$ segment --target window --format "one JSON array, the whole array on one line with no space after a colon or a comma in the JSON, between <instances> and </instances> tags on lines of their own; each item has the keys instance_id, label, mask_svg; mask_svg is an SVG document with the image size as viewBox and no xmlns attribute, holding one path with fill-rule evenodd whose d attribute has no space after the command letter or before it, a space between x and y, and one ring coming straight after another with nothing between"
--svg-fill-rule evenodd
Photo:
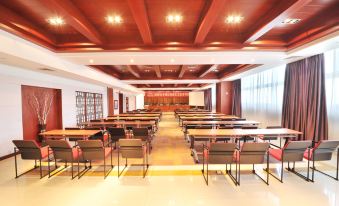
<instances>
[{"instance_id":1,"label":"window","mask_svg":"<svg viewBox=\"0 0 339 206\"><path fill-rule=\"evenodd\" d=\"M103 103L102 94L92 93L77 91L76 94L76 100L77 114L76 116L78 125L83 122L89 121L95 119L101 119L103 116Z\"/></svg>"},{"instance_id":2,"label":"window","mask_svg":"<svg viewBox=\"0 0 339 206\"><path fill-rule=\"evenodd\" d=\"M326 94L327 111L328 117L329 139L333 139L338 138L339 132L339 97L338 93L339 83L339 49L335 49L324 53L325 62Z\"/></svg>"},{"instance_id":3,"label":"window","mask_svg":"<svg viewBox=\"0 0 339 206\"><path fill-rule=\"evenodd\" d=\"M250 120L256 120L260 122L262 127L265 127L270 125L279 126L281 125L281 118L283 98L284 82L285 69L285 65L250 75L241 79L242 105L242 111L244 117Z\"/></svg>"}]
</instances>

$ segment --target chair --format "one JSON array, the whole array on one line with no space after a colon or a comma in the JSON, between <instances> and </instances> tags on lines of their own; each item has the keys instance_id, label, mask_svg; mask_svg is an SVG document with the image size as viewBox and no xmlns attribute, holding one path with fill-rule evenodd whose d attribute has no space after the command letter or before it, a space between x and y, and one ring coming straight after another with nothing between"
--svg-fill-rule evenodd
<instances>
[{"instance_id":1,"label":"chair","mask_svg":"<svg viewBox=\"0 0 339 206\"><path fill-rule=\"evenodd\" d=\"M223 142L227 142L230 141L230 138L218 138L214 141L218 142L223 141ZM234 127L230 125L223 125L218 128L220 129L234 129Z\"/></svg>"},{"instance_id":2,"label":"chair","mask_svg":"<svg viewBox=\"0 0 339 206\"><path fill-rule=\"evenodd\" d=\"M268 151L270 143L249 143L245 142L242 146L239 151L236 152L235 159L236 164L238 164L238 168L237 182L239 186L240 184L240 170L241 172L240 166L243 164L251 164L253 165L252 170L252 172L268 185L269 185L269 173L267 173L266 180L260 176L255 172L255 168L254 165L257 164L261 164L265 163L265 155L266 157L266 165L269 170L269 155Z\"/></svg>"},{"instance_id":3,"label":"chair","mask_svg":"<svg viewBox=\"0 0 339 206\"><path fill-rule=\"evenodd\" d=\"M13 144L15 145L14 149L15 165L15 177L17 178L37 168L37 160L39 160L40 175L40 179L47 175L42 176L42 169L41 164L42 160L48 158L48 146L42 147L39 146L36 141L32 140L12 140ZM33 160L35 161L34 168L27 171L19 175L18 174L17 153L18 151L21 155L22 160Z\"/></svg>"},{"instance_id":4,"label":"chair","mask_svg":"<svg viewBox=\"0 0 339 206\"><path fill-rule=\"evenodd\" d=\"M269 141L267 142L271 143L272 140L277 140L278 138L277 136L263 135L265 136L259 136L257 137L263 141ZM267 126L266 129L280 129L283 127L279 126ZM281 138L278 139L280 139L280 143L279 146L274 144L270 144L272 145L276 147L281 148L282 144L281 140L283 139Z\"/></svg>"},{"instance_id":5,"label":"chair","mask_svg":"<svg viewBox=\"0 0 339 206\"><path fill-rule=\"evenodd\" d=\"M310 151L308 148L312 145L312 141L288 141L282 149L269 149L269 154L275 159L281 162L281 176L280 178L274 175L267 169L267 173L268 172L275 178L281 182L283 182L283 180L284 162L288 162L288 171L292 172L300 177L304 178L307 181L309 181L309 160L308 163L307 176L305 176L295 171L295 162L298 161L303 161L303 159L304 153L307 148L308 152L308 158L310 155ZM289 166L289 162L293 162L293 167L292 170Z\"/></svg>"},{"instance_id":6,"label":"chair","mask_svg":"<svg viewBox=\"0 0 339 206\"><path fill-rule=\"evenodd\" d=\"M90 122L101 122L101 120L99 119L92 119L94 120L90 120Z\"/></svg>"},{"instance_id":7,"label":"chair","mask_svg":"<svg viewBox=\"0 0 339 206\"><path fill-rule=\"evenodd\" d=\"M92 161L97 160L103 160L104 162L104 179L105 179L113 168L112 151L112 147L105 147L103 146L103 142L100 140L82 140L78 141L79 148L81 151L83 160L91 162L90 163L90 169L92 166ZM106 175L106 159L110 154L111 168ZM78 176L79 180L80 178L84 173L81 176L79 171L80 165L79 157L78 160ZM86 164L85 162L85 166L86 168Z\"/></svg>"},{"instance_id":8,"label":"chair","mask_svg":"<svg viewBox=\"0 0 339 206\"><path fill-rule=\"evenodd\" d=\"M105 136L105 133L107 133L100 128L92 127L88 127L90 128L86 128L86 130L99 130L101 131L89 137L89 140L101 140L104 144L106 147L111 141L108 140L107 136Z\"/></svg>"},{"instance_id":9,"label":"chair","mask_svg":"<svg viewBox=\"0 0 339 206\"><path fill-rule=\"evenodd\" d=\"M124 128L119 127L115 128L117 127L109 127L108 129L107 127L107 132L108 132L111 139L112 144L113 142L115 143L115 147L113 148L116 148L116 142L123 138L124 140L126 137L126 136Z\"/></svg>"},{"instance_id":10,"label":"chair","mask_svg":"<svg viewBox=\"0 0 339 206\"><path fill-rule=\"evenodd\" d=\"M46 142L49 147L53 152L54 159L55 163L55 169L57 169L57 160L62 160L65 164L65 168L67 168L67 163L70 162L71 164L71 169L72 179L74 179L79 173L78 174L74 176L74 172L73 165L79 161L83 161L82 157L81 150L80 151L75 147L71 147L68 141L64 140L46 140ZM48 165L49 179L52 175L51 176L50 166L50 158L48 155Z\"/></svg>"},{"instance_id":11,"label":"chair","mask_svg":"<svg viewBox=\"0 0 339 206\"><path fill-rule=\"evenodd\" d=\"M231 171L232 167L234 152L235 154L236 144L234 143L211 143L209 147L207 147L204 143L203 162L203 166L202 173L204 177L206 183L208 186L208 180L209 164L226 164L226 173L230 175L231 178L237 186L237 183L236 178L232 175ZM205 162L206 164L206 169L207 173L205 177ZM230 164L230 170L228 170L228 164ZM237 173L237 166L236 168L236 175Z\"/></svg>"},{"instance_id":12,"label":"chair","mask_svg":"<svg viewBox=\"0 0 339 206\"><path fill-rule=\"evenodd\" d=\"M143 178L144 178L148 170L149 165L148 162L148 154L147 147L143 142L141 139L121 139L119 140L118 153L118 176L119 178L127 166L128 164L128 158L143 158ZM125 167L123 169L120 174L120 153L122 157L126 159L125 163ZM146 166L146 171L145 169Z\"/></svg>"},{"instance_id":13,"label":"chair","mask_svg":"<svg viewBox=\"0 0 339 206\"><path fill-rule=\"evenodd\" d=\"M241 137L235 139L236 144L238 141L238 145L239 149L241 147L241 143L240 143L241 141L246 142L251 141L255 141L255 138L250 136L243 136ZM240 127L241 126L236 127L238 126L233 127L236 129L236 128L247 129L257 129L258 127L254 125L243 125Z\"/></svg>"},{"instance_id":14,"label":"chair","mask_svg":"<svg viewBox=\"0 0 339 206\"><path fill-rule=\"evenodd\" d=\"M79 130L82 128L76 127L65 127L65 130ZM82 140L82 138L68 138L70 142L76 142L80 140ZM76 146L76 143L75 144Z\"/></svg>"},{"instance_id":15,"label":"chair","mask_svg":"<svg viewBox=\"0 0 339 206\"><path fill-rule=\"evenodd\" d=\"M140 139L144 142L146 142L146 146L149 146L149 152L150 152L152 148L152 143L151 145L152 140L152 136L149 131L148 128L144 127L139 127L141 128L132 128L133 139Z\"/></svg>"},{"instance_id":16,"label":"chair","mask_svg":"<svg viewBox=\"0 0 339 206\"><path fill-rule=\"evenodd\" d=\"M315 145L310 151L309 156L307 151L304 152L304 158L308 160L313 162L311 169L312 169L312 177L311 181L313 182L314 180L314 171L316 171L334 179L338 181L338 177L339 157L339 150L338 145L339 147L339 141L327 140L322 140L315 144ZM332 155L336 150L337 148L336 172L336 176L332 176L324 172L317 169L316 169L315 165L315 161L328 161L332 159Z\"/></svg>"}]
</instances>

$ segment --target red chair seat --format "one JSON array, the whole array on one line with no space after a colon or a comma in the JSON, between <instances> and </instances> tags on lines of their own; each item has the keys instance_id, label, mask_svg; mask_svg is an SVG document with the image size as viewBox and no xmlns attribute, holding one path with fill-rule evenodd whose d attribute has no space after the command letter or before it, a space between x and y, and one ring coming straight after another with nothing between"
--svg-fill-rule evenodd
<instances>
[{"instance_id":1,"label":"red chair seat","mask_svg":"<svg viewBox=\"0 0 339 206\"><path fill-rule=\"evenodd\" d=\"M276 159L280 161L282 160L282 150L280 149L269 149L269 154Z\"/></svg>"},{"instance_id":2,"label":"red chair seat","mask_svg":"<svg viewBox=\"0 0 339 206\"><path fill-rule=\"evenodd\" d=\"M109 156L112 151L113 150L109 147L105 147L104 151L105 149L105 157Z\"/></svg>"},{"instance_id":3,"label":"red chair seat","mask_svg":"<svg viewBox=\"0 0 339 206\"><path fill-rule=\"evenodd\" d=\"M312 160L312 157L314 149L313 147L311 150L310 148L310 154L308 158L308 150L305 150L304 155L303 155L305 159L310 160Z\"/></svg>"},{"instance_id":4,"label":"red chair seat","mask_svg":"<svg viewBox=\"0 0 339 206\"><path fill-rule=\"evenodd\" d=\"M41 158L44 159L48 157L48 151L49 153L48 146L44 146L46 147L41 147L40 150L41 154ZM52 151L50 151L50 154L52 154Z\"/></svg>"}]
</instances>

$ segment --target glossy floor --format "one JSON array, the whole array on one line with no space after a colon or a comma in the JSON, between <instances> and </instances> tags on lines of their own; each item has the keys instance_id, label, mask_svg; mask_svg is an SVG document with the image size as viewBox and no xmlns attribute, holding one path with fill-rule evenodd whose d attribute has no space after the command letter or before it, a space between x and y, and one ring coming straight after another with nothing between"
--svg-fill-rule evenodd
<instances>
[{"instance_id":1,"label":"glossy floor","mask_svg":"<svg viewBox=\"0 0 339 206\"><path fill-rule=\"evenodd\" d=\"M14 159L10 158L0 162L0 197L1 205L7 206L14 205L73 205L186 205L289 205L303 205L308 206L317 205L339 205L339 182L317 173L315 183L308 182L289 172L285 172L283 184L270 177L270 185L268 186L250 172L251 166L242 166L241 186L235 186L229 177L224 174L224 166L211 165L210 180L208 187L201 173L201 165L194 164L189 152L188 145L183 139L182 133L172 117L166 115L162 121L154 143L154 148L150 160L151 165L146 177L142 179L142 172L138 160L131 161L133 165L129 166L120 178L117 177L117 167L115 166L109 176L105 180L102 175L102 167L96 166L80 179L70 180L70 168L50 178L39 179L38 171L34 171L18 178L14 179ZM24 171L32 167L33 162L19 160L20 170ZM334 172L333 164L320 164L317 168ZM306 164L302 163L296 165L300 171L305 172ZM273 171L277 173L281 167L272 161ZM259 164L256 169L260 175L266 175ZM44 172L46 172L46 164L44 164ZM114 162L116 166L116 157Z\"/></svg>"}]
</instances>

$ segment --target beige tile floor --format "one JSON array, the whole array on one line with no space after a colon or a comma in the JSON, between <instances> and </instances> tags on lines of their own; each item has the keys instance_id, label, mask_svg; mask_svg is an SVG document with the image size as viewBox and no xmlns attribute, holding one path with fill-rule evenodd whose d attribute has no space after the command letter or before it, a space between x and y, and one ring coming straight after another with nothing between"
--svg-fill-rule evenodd
<instances>
[{"instance_id":1,"label":"beige tile floor","mask_svg":"<svg viewBox=\"0 0 339 206\"><path fill-rule=\"evenodd\" d=\"M184 140L181 132L172 114L165 114L160 124L160 128L154 141L154 148L150 160L151 166L146 177L142 179L140 167L128 167L126 172L118 179L116 166L105 180L102 176L102 167L95 167L80 179L71 180L69 171L62 172L51 178L39 179L37 170L17 179L14 178L14 159L10 158L0 162L0 205L6 206L15 205L73 205L185 205L299 205L312 206L339 205L339 183L320 174L316 174L316 183L309 183L294 175L286 172L283 184L272 178L268 187L256 177L247 171L251 167L244 167L241 178L241 186L236 187L227 175L216 174L215 170L222 170L225 166L211 166L210 183L207 187L200 171L201 165L195 165L190 155L189 146ZM33 163L29 161L20 161L20 170L29 169ZM333 171L334 167L330 164L321 164L319 168ZM305 164L298 164L298 168L305 171ZM136 165L138 160L130 162ZM262 171L261 167L257 166L258 171Z\"/></svg>"}]
</instances>

